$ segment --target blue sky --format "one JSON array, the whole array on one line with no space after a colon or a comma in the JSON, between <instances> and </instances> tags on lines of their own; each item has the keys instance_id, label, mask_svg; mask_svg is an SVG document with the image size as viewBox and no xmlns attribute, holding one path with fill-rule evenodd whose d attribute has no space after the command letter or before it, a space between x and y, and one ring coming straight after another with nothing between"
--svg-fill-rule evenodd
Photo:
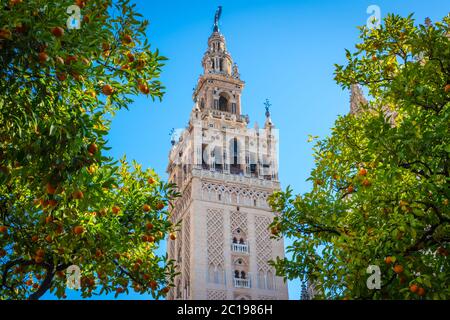
<instances>
[{"instance_id":1,"label":"blue sky","mask_svg":"<svg viewBox=\"0 0 450 320\"><path fill-rule=\"evenodd\" d=\"M148 36L153 47L159 49L161 54L169 58L161 76L167 92L162 102L156 102L140 96L128 110L119 112L113 122L109 138L110 154L118 159L126 153L128 160L135 159L146 167L154 168L163 178L168 178L165 171L170 147L170 128L182 128L186 125L193 105L192 91L202 70L201 60L207 47L207 40L212 30L213 18L217 5L223 5L221 31L226 37L228 49L240 69L241 78L247 83L242 98L242 114L249 114L252 127L254 122L264 123L264 100L270 98L272 118L280 133L280 180L283 188L291 185L297 194L307 191L310 185L306 181L313 165L312 145L306 142L309 134L325 137L337 116L349 112L349 93L342 90L333 80L334 63L345 63L344 48L352 50L358 39L357 26L366 24L368 5L379 5L382 17L392 12L406 16L412 12L417 21L422 22L428 16L435 22L450 12L448 2L441 0L350 0L295 0L232 0L168 1L136 1L138 10L150 21ZM299 281L289 282L290 299L299 299ZM149 296L136 296L132 294L127 298L136 299L149 299ZM79 298L78 293L68 292L69 298ZM165 246L160 251L165 253Z\"/></svg>"}]
</instances>

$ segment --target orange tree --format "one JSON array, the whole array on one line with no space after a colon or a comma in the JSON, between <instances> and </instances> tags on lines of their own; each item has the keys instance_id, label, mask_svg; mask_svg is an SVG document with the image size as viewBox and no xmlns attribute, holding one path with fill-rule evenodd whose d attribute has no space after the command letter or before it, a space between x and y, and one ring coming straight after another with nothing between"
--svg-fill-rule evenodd
<instances>
[{"instance_id":1,"label":"orange tree","mask_svg":"<svg viewBox=\"0 0 450 320\"><path fill-rule=\"evenodd\" d=\"M294 197L291 189L273 194L270 201L274 210L281 213L272 226L272 233L285 235L294 239L288 250L292 257L274 261L278 273L288 278L309 279L318 289L318 298L344 299L450 299L450 277L448 256L450 235L449 193L450 147L449 125L450 121L450 65L449 16L434 24L427 19L425 25L415 25L412 15L405 18L390 14L379 29L369 30L365 27L361 28L361 40L354 53L347 52L348 63L344 66L336 65L336 81L346 89L356 83L367 88L372 100L362 107L361 112L340 117L336 122L329 137L316 142L314 150L315 166L309 179L314 184L311 191ZM366 282L371 274L366 271L370 265L379 266L381 273L381 288L369 289Z\"/></svg>"},{"instance_id":2,"label":"orange tree","mask_svg":"<svg viewBox=\"0 0 450 320\"><path fill-rule=\"evenodd\" d=\"M90 297L93 293L128 292L129 287L140 293L150 293L157 298L166 294L174 276L173 262L154 253L160 241L176 228L167 219L169 212L165 209L177 195L174 187L161 181L152 170L144 170L137 164L129 165L124 158L120 163L105 155L107 135L111 119L115 112L127 106L136 94L144 94L154 98L162 98L163 88L158 79L164 58L150 48L145 32L148 22L142 19L128 0L107 1L103 0L76 1L66 0L50 2L42 0L0 0L0 260L0 299L37 299L49 290L60 298L65 296L66 284L65 269L73 264L81 268L81 288L83 297ZM71 29L66 24L68 7L75 4L81 9L81 29Z\"/></svg>"}]
</instances>

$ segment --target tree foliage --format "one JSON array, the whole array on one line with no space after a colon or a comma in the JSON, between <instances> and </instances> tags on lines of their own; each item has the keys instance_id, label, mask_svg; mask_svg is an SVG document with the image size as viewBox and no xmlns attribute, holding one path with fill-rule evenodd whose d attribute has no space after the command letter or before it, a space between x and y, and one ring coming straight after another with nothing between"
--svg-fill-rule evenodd
<instances>
[{"instance_id":1,"label":"tree foliage","mask_svg":"<svg viewBox=\"0 0 450 320\"><path fill-rule=\"evenodd\" d=\"M428 18L425 24L416 25L412 17L388 15L379 29L370 30L361 26L361 40L354 53L346 51L347 65L336 65L335 79L345 89L357 83L368 90L371 98L359 113L341 116L336 122L329 137L316 142L314 150L315 166L309 179L313 184L312 190L302 195L294 196L291 189L274 194L270 201L274 210L281 213L272 226L272 232L294 238L294 243L288 250L292 257L274 262L279 274L289 278L309 279L319 290L317 298L346 299L450 299L450 278L448 254L450 247L450 212L449 208L450 150L450 47L449 34L450 15L433 24ZM372 290L367 287L367 268L371 265L379 266L381 271L381 288Z\"/></svg>"},{"instance_id":2,"label":"tree foliage","mask_svg":"<svg viewBox=\"0 0 450 320\"><path fill-rule=\"evenodd\" d=\"M73 264L80 267L82 297L88 297L99 292L116 292L116 296L129 290L131 286L139 293L150 293L157 298L166 294L174 276L173 262L155 254L155 250L168 233L176 231L176 227L169 222L167 207L177 194L173 186L162 182L152 170L144 170L137 163L129 164L124 158L119 163L104 153L108 150L106 138L111 121L116 111L126 108L136 94L144 94L152 98L162 98L164 88L158 80L165 58L151 50L145 33L148 24L127 0L52 1L36 0L0 0L0 255L0 299L37 299L49 290L60 298L65 297L66 284L65 269ZM67 8L75 3L81 10L81 29L70 29L65 25L68 18Z\"/></svg>"}]
</instances>

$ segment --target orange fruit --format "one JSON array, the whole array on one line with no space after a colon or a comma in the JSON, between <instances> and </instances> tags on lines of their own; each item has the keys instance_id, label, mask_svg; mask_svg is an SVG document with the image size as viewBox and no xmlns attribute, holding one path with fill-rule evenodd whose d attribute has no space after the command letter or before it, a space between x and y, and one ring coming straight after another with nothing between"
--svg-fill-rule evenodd
<instances>
[{"instance_id":1,"label":"orange fruit","mask_svg":"<svg viewBox=\"0 0 450 320\"><path fill-rule=\"evenodd\" d=\"M149 286L152 290L156 290L156 289L158 286L157 282L153 280L149 282Z\"/></svg>"},{"instance_id":2,"label":"orange fruit","mask_svg":"<svg viewBox=\"0 0 450 320\"><path fill-rule=\"evenodd\" d=\"M149 205L148 204L144 204L143 207L143 211L145 212L149 212L151 209Z\"/></svg>"},{"instance_id":3,"label":"orange fruit","mask_svg":"<svg viewBox=\"0 0 450 320\"><path fill-rule=\"evenodd\" d=\"M416 285L414 284L409 287L409 288L412 293L416 293L418 291L419 287Z\"/></svg>"},{"instance_id":4,"label":"orange fruit","mask_svg":"<svg viewBox=\"0 0 450 320\"><path fill-rule=\"evenodd\" d=\"M420 296L424 296L425 294L425 289L421 287L420 287L417 292L418 295Z\"/></svg>"},{"instance_id":5,"label":"orange fruit","mask_svg":"<svg viewBox=\"0 0 450 320\"><path fill-rule=\"evenodd\" d=\"M169 238L172 240L176 240L176 234L174 233L170 233Z\"/></svg>"},{"instance_id":6,"label":"orange fruit","mask_svg":"<svg viewBox=\"0 0 450 320\"><path fill-rule=\"evenodd\" d=\"M0 29L0 39L10 39L12 34L11 35L11 31L7 29Z\"/></svg>"},{"instance_id":7,"label":"orange fruit","mask_svg":"<svg viewBox=\"0 0 450 320\"><path fill-rule=\"evenodd\" d=\"M56 189L51 183L47 183L46 188L47 193L51 195L55 194L56 193Z\"/></svg>"},{"instance_id":8,"label":"orange fruit","mask_svg":"<svg viewBox=\"0 0 450 320\"><path fill-rule=\"evenodd\" d=\"M120 207L116 206L113 206L112 208L112 212L115 214L117 214L121 211Z\"/></svg>"},{"instance_id":9,"label":"orange fruit","mask_svg":"<svg viewBox=\"0 0 450 320\"><path fill-rule=\"evenodd\" d=\"M6 233L8 228L5 226L0 226L0 233Z\"/></svg>"},{"instance_id":10,"label":"orange fruit","mask_svg":"<svg viewBox=\"0 0 450 320\"><path fill-rule=\"evenodd\" d=\"M75 191L72 195L73 198L77 200L79 200L83 198L84 196L83 192L79 190Z\"/></svg>"},{"instance_id":11,"label":"orange fruit","mask_svg":"<svg viewBox=\"0 0 450 320\"><path fill-rule=\"evenodd\" d=\"M129 62L134 62L135 58L133 54L130 52L129 53L128 51L127 56Z\"/></svg>"},{"instance_id":12,"label":"orange fruit","mask_svg":"<svg viewBox=\"0 0 450 320\"><path fill-rule=\"evenodd\" d=\"M39 239L37 235L33 235L35 236L32 236L31 240L33 241L31 242L37 242Z\"/></svg>"},{"instance_id":13,"label":"orange fruit","mask_svg":"<svg viewBox=\"0 0 450 320\"><path fill-rule=\"evenodd\" d=\"M148 230L154 229L153 228L153 224L149 222L149 223L146 224L147 231Z\"/></svg>"},{"instance_id":14,"label":"orange fruit","mask_svg":"<svg viewBox=\"0 0 450 320\"><path fill-rule=\"evenodd\" d=\"M52 222L53 222L53 217L52 216L48 216L45 218L45 222L48 224Z\"/></svg>"},{"instance_id":15,"label":"orange fruit","mask_svg":"<svg viewBox=\"0 0 450 320\"><path fill-rule=\"evenodd\" d=\"M98 146L94 143L90 144L88 147L88 151L92 154L96 154L98 151Z\"/></svg>"},{"instance_id":16,"label":"orange fruit","mask_svg":"<svg viewBox=\"0 0 450 320\"><path fill-rule=\"evenodd\" d=\"M102 91L104 95L108 96L112 95L114 90L113 89L111 85L108 84L103 86Z\"/></svg>"},{"instance_id":17,"label":"orange fruit","mask_svg":"<svg viewBox=\"0 0 450 320\"><path fill-rule=\"evenodd\" d=\"M0 258L4 257L4 255L5 257L7 253L4 249L0 248Z\"/></svg>"},{"instance_id":18,"label":"orange fruit","mask_svg":"<svg viewBox=\"0 0 450 320\"><path fill-rule=\"evenodd\" d=\"M400 274L404 272L404 270L403 266L398 264L399 265L395 265L394 268L394 272L398 274Z\"/></svg>"},{"instance_id":19,"label":"orange fruit","mask_svg":"<svg viewBox=\"0 0 450 320\"><path fill-rule=\"evenodd\" d=\"M165 206L166 205L162 202L158 202L156 206L157 210L162 210Z\"/></svg>"},{"instance_id":20,"label":"orange fruit","mask_svg":"<svg viewBox=\"0 0 450 320\"><path fill-rule=\"evenodd\" d=\"M446 93L450 92L450 84L447 84L444 89Z\"/></svg>"},{"instance_id":21,"label":"orange fruit","mask_svg":"<svg viewBox=\"0 0 450 320\"><path fill-rule=\"evenodd\" d=\"M64 29L60 27L55 27L51 29L51 33L56 37L62 37L64 34Z\"/></svg>"},{"instance_id":22,"label":"orange fruit","mask_svg":"<svg viewBox=\"0 0 450 320\"><path fill-rule=\"evenodd\" d=\"M50 243L51 243L53 239L52 238L50 235L47 235L45 238L46 241Z\"/></svg>"},{"instance_id":23,"label":"orange fruit","mask_svg":"<svg viewBox=\"0 0 450 320\"><path fill-rule=\"evenodd\" d=\"M77 235L79 235L83 233L84 232L84 228L81 226L76 226L75 228L74 226L73 232Z\"/></svg>"},{"instance_id":24,"label":"orange fruit","mask_svg":"<svg viewBox=\"0 0 450 320\"><path fill-rule=\"evenodd\" d=\"M144 94L148 94L150 91L148 87L148 85L144 84L139 84L138 88L140 92L142 92Z\"/></svg>"},{"instance_id":25,"label":"orange fruit","mask_svg":"<svg viewBox=\"0 0 450 320\"><path fill-rule=\"evenodd\" d=\"M57 79L60 81L65 81L67 78L67 74L65 73L57 73Z\"/></svg>"},{"instance_id":26,"label":"orange fruit","mask_svg":"<svg viewBox=\"0 0 450 320\"><path fill-rule=\"evenodd\" d=\"M362 183L363 186L366 187L370 186L371 184L371 183L368 179L364 179Z\"/></svg>"},{"instance_id":27,"label":"orange fruit","mask_svg":"<svg viewBox=\"0 0 450 320\"><path fill-rule=\"evenodd\" d=\"M123 43L128 44L130 44L132 41L132 37L129 35L124 35L122 39Z\"/></svg>"},{"instance_id":28,"label":"orange fruit","mask_svg":"<svg viewBox=\"0 0 450 320\"><path fill-rule=\"evenodd\" d=\"M367 174L367 170L363 168L362 167L359 171L359 175L362 176L368 175Z\"/></svg>"},{"instance_id":29,"label":"orange fruit","mask_svg":"<svg viewBox=\"0 0 450 320\"><path fill-rule=\"evenodd\" d=\"M353 193L354 192L354 188L351 184L347 189L348 194L349 193Z\"/></svg>"},{"instance_id":30,"label":"orange fruit","mask_svg":"<svg viewBox=\"0 0 450 320\"><path fill-rule=\"evenodd\" d=\"M148 183L151 185L156 182L155 181L154 179L150 177L148 180Z\"/></svg>"},{"instance_id":31,"label":"orange fruit","mask_svg":"<svg viewBox=\"0 0 450 320\"><path fill-rule=\"evenodd\" d=\"M387 256L385 259L385 263L389 265L390 264L393 262L392 259L392 257L391 256Z\"/></svg>"},{"instance_id":32,"label":"orange fruit","mask_svg":"<svg viewBox=\"0 0 450 320\"><path fill-rule=\"evenodd\" d=\"M45 255L45 251L43 249L39 249L35 251L37 252L35 253L37 257L43 257Z\"/></svg>"},{"instance_id":33,"label":"orange fruit","mask_svg":"<svg viewBox=\"0 0 450 320\"><path fill-rule=\"evenodd\" d=\"M48 54L44 52L40 52L38 55L39 62L42 64L43 64L49 60L49 58Z\"/></svg>"}]
</instances>

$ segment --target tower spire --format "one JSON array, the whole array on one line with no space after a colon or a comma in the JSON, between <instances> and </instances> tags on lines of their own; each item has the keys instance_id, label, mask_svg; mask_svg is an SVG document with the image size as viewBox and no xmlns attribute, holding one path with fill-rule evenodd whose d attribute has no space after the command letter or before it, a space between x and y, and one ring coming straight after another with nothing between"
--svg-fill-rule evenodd
<instances>
[{"instance_id":1,"label":"tower spire","mask_svg":"<svg viewBox=\"0 0 450 320\"><path fill-rule=\"evenodd\" d=\"M221 16L222 10L222 6L218 6L218 8L215 14L214 24L213 31L214 32L220 32L219 29L219 21Z\"/></svg>"}]
</instances>

